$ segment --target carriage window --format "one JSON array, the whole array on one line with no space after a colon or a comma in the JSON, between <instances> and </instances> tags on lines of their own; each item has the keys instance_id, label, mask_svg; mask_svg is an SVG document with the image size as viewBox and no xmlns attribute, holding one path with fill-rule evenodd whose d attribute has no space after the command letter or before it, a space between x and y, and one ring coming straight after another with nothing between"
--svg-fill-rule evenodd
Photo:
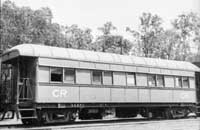
<instances>
[{"instance_id":1,"label":"carriage window","mask_svg":"<svg viewBox=\"0 0 200 130\"><path fill-rule=\"evenodd\" d=\"M189 88L193 88L193 90L196 86L195 85L195 79L192 77L190 77L189 80ZM198 78L197 80L199 80Z\"/></svg>"},{"instance_id":2,"label":"carriage window","mask_svg":"<svg viewBox=\"0 0 200 130\"><path fill-rule=\"evenodd\" d=\"M106 85L112 85L113 81L113 77L112 72L108 71L105 71L103 77L103 84Z\"/></svg>"},{"instance_id":3,"label":"carriage window","mask_svg":"<svg viewBox=\"0 0 200 130\"><path fill-rule=\"evenodd\" d=\"M92 83L95 84L102 84L102 71L92 71Z\"/></svg>"},{"instance_id":4,"label":"carriage window","mask_svg":"<svg viewBox=\"0 0 200 130\"><path fill-rule=\"evenodd\" d=\"M165 75L164 77L164 81L165 87L169 87L174 88L174 84L175 86L174 82L176 82L173 80L175 80L173 76L169 76Z\"/></svg>"},{"instance_id":5,"label":"carriage window","mask_svg":"<svg viewBox=\"0 0 200 130\"><path fill-rule=\"evenodd\" d=\"M75 69L73 69L65 68L64 71L64 82L67 83L75 83Z\"/></svg>"},{"instance_id":6,"label":"carriage window","mask_svg":"<svg viewBox=\"0 0 200 130\"><path fill-rule=\"evenodd\" d=\"M63 74L63 69L61 68L51 68L51 81L56 82L62 82Z\"/></svg>"},{"instance_id":7,"label":"carriage window","mask_svg":"<svg viewBox=\"0 0 200 130\"><path fill-rule=\"evenodd\" d=\"M130 86L135 86L136 82L135 84L135 74L133 73L127 73L127 85Z\"/></svg>"},{"instance_id":8,"label":"carriage window","mask_svg":"<svg viewBox=\"0 0 200 130\"><path fill-rule=\"evenodd\" d=\"M148 85L154 87L156 86L156 75L148 75Z\"/></svg>"},{"instance_id":9,"label":"carriage window","mask_svg":"<svg viewBox=\"0 0 200 130\"><path fill-rule=\"evenodd\" d=\"M162 75L157 75L157 86L160 87L164 87L164 76Z\"/></svg>"},{"instance_id":10,"label":"carriage window","mask_svg":"<svg viewBox=\"0 0 200 130\"><path fill-rule=\"evenodd\" d=\"M182 77L183 83L183 88L189 88L189 78L187 77Z\"/></svg>"},{"instance_id":11,"label":"carriage window","mask_svg":"<svg viewBox=\"0 0 200 130\"><path fill-rule=\"evenodd\" d=\"M175 87L180 88L182 87L182 80L180 76L179 77L175 77Z\"/></svg>"},{"instance_id":12,"label":"carriage window","mask_svg":"<svg viewBox=\"0 0 200 130\"><path fill-rule=\"evenodd\" d=\"M138 73L137 72L136 77L137 86L147 86L147 74Z\"/></svg>"},{"instance_id":13,"label":"carriage window","mask_svg":"<svg viewBox=\"0 0 200 130\"><path fill-rule=\"evenodd\" d=\"M0 74L2 81L9 80L11 79L11 75L12 67L10 64L3 64L1 69L0 67L1 70L2 68L1 72L2 71Z\"/></svg>"},{"instance_id":14,"label":"carriage window","mask_svg":"<svg viewBox=\"0 0 200 130\"><path fill-rule=\"evenodd\" d=\"M90 70L80 69L76 69L76 83L79 84L91 84L91 71Z\"/></svg>"}]
</instances>

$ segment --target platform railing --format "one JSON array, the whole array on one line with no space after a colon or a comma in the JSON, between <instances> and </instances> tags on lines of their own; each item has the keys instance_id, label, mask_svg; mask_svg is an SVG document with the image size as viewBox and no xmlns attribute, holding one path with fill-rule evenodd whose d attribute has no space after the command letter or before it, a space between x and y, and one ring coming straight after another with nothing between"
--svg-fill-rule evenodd
<instances>
[{"instance_id":1,"label":"platform railing","mask_svg":"<svg viewBox=\"0 0 200 130\"><path fill-rule=\"evenodd\" d=\"M9 103L13 103L14 102L13 99L14 99L13 94L13 81L11 80L5 80L7 81L3 81L0 85L1 86L0 91L0 103L5 103L3 104Z\"/></svg>"}]
</instances>

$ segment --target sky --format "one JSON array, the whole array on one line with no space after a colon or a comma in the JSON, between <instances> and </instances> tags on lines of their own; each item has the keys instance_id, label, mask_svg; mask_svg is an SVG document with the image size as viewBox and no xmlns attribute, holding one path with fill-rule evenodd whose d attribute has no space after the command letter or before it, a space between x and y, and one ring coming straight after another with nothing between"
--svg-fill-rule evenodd
<instances>
[{"instance_id":1,"label":"sky","mask_svg":"<svg viewBox=\"0 0 200 130\"><path fill-rule=\"evenodd\" d=\"M137 30L139 22L139 16L144 12L149 12L153 14L156 14L163 18L164 26L166 28L170 28L170 24L173 19L178 15L182 13L186 13L191 11L200 13L200 0L10 0L15 2L16 5L21 6L28 6L34 9L38 9L42 7L48 7L52 10L53 14L53 22L56 22L62 25L67 25L69 26L73 24L78 24L82 28L91 28L94 34L97 35L100 33L96 28L103 26L107 21L111 21L117 28L117 32L113 32L119 34L126 35L125 28L130 27Z\"/></svg>"}]
</instances>

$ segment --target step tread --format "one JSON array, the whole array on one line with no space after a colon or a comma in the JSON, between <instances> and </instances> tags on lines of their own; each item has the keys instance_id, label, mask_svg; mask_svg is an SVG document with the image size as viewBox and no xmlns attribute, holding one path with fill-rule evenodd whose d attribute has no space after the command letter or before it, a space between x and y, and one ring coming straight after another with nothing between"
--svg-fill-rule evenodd
<instances>
[{"instance_id":1,"label":"step tread","mask_svg":"<svg viewBox=\"0 0 200 130\"><path fill-rule=\"evenodd\" d=\"M21 119L36 119L38 117L35 116L31 116L33 117L21 117Z\"/></svg>"},{"instance_id":2,"label":"step tread","mask_svg":"<svg viewBox=\"0 0 200 130\"><path fill-rule=\"evenodd\" d=\"M22 108L24 109L19 109L19 111L35 111L35 109L33 108Z\"/></svg>"}]
</instances>

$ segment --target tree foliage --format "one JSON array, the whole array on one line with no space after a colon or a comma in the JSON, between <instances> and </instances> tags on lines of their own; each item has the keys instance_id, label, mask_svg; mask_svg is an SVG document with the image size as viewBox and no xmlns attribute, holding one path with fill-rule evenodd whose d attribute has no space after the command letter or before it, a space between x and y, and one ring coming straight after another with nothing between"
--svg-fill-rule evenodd
<instances>
[{"instance_id":1,"label":"tree foliage","mask_svg":"<svg viewBox=\"0 0 200 130\"><path fill-rule=\"evenodd\" d=\"M134 39L134 49L132 49L132 54L142 56L149 57L153 57L165 59L183 60L187 60L191 55L191 44L196 44L200 49L200 43L199 45L200 40L199 35L200 37L200 18L197 14L193 13L185 14L178 15L176 19L173 20L172 25L173 25L172 29L164 29L162 26L162 20L159 16L155 15L153 15L150 13L143 13L141 17L140 18L140 26L139 31L136 31L132 29L128 28L127 29L128 32L131 33Z\"/></svg>"},{"instance_id":2,"label":"tree foliage","mask_svg":"<svg viewBox=\"0 0 200 130\"><path fill-rule=\"evenodd\" d=\"M2 16L1 23L1 42L3 46L4 44L3 48L8 48L15 45L25 43L34 43L39 44L37 43L49 45L59 46L63 40L64 36L61 32L62 29L60 25L55 23L52 23L52 13L50 9L48 8L42 8L38 10L32 10L31 8L27 7L18 7L12 2L8 0L3 3L2 8L2 13L1 11Z\"/></svg>"},{"instance_id":3,"label":"tree foliage","mask_svg":"<svg viewBox=\"0 0 200 130\"><path fill-rule=\"evenodd\" d=\"M159 40L160 36L163 31L163 29L161 25L162 23L162 19L157 15L153 15L150 13L143 13L140 19L139 31L138 31L131 29L128 27L126 30L131 33L136 40L137 53L140 53L137 55L148 57L159 57L160 55L155 53L160 52L160 44Z\"/></svg>"},{"instance_id":4,"label":"tree foliage","mask_svg":"<svg viewBox=\"0 0 200 130\"><path fill-rule=\"evenodd\" d=\"M191 55L191 51L190 49L192 44L196 43L199 49L200 47L200 43L199 45L200 37L199 39L200 33L200 18L197 14L193 13L188 13L190 14L182 14L177 17L172 23L173 26L179 36L178 38L179 40L179 45L177 47L178 51L177 52L177 58L174 59L181 60L185 60Z\"/></svg>"},{"instance_id":5,"label":"tree foliage","mask_svg":"<svg viewBox=\"0 0 200 130\"><path fill-rule=\"evenodd\" d=\"M107 22L102 26L98 28L98 29L101 34L96 37L92 36L92 30L88 28L83 29L77 25L73 25L69 26L67 25L63 26L57 23L52 22L53 15L51 9L47 7L44 7L37 10L34 10L29 7L19 7L9 0L5 0L2 4L1 12L0 27L0 49L6 50L6 49L16 45L25 43L42 44L53 46L57 46L69 48L84 49L98 51L115 53L122 54L130 54L140 56L160 58L164 59L187 60L191 55L195 49L190 46L197 47L198 54L200 54L200 18L199 14L193 13L186 13L178 15L172 22L172 28L166 29L162 27L163 22L162 18L155 14L147 13L143 13L139 19L140 24L138 30L132 29L128 27L126 29L127 32L132 35L132 39L127 39L120 35L114 33L118 28L111 23L113 22Z\"/></svg>"},{"instance_id":6,"label":"tree foliage","mask_svg":"<svg viewBox=\"0 0 200 130\"><path fill-rule=\"evenodd\" d=\"M118 29L111 23L113 22L108 22L104 24L103 27L99 27L98 29L102 32L102 35L98 36L96 40L93 44L92 49L96 51L109 52L121 54L128 54L132 47L132 43L128 40L124 38L124 37L120 35L116 35L112 34L112 30L113 31Z\"/></svg>"},{"instance_id":7,"label":"tree foliage","mask_svg":"<svg viewBox=\"0 0 200 130\"><path fill-rule=\"evenodd\" d=\"M84 49L89 49L93 39L93 37L91 33L91 29L87 28L88 29L82 29L80 28L76 25L72 25L68 27L67 25L65 28L65 36L66 40L64 46L65 47L69 48Z\"/></svg>"}]
</instances>

